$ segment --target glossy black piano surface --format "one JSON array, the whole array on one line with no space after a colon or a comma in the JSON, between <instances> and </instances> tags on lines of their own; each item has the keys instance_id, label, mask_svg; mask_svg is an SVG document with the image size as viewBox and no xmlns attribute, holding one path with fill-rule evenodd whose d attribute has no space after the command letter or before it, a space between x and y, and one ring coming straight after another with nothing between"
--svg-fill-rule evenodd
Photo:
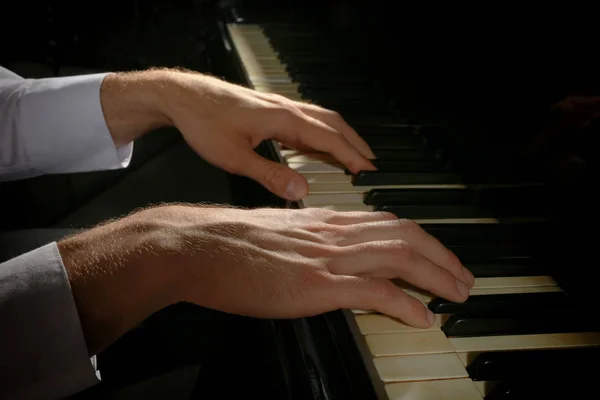
<instances>
[{"instance_id":1,"label":"glossy black piano surface","mask_svg":"<svg viewBox=\"0 0 600 400\"><path fill-rule=\"evenodd\" d=\"M436 200L420 194L400 205L397 194L380 190L367 196L369 203L394 212L428 216L428 201L436 213L478 215L482 207L500 217L516 215L548 218L549 222L509 226L507 230L472 226L462 228L459 234L440 224L426 227L459 254L478 277L528 274L553 276L567 295L569 304L575 304L587 330L598 330L596 303L597 284L595 230L595 185L594 124L588 130L562 129L558 140L544 147L534 138L559 124L551 106L570 95L600 95L599 67L589 49L585 28L570 36L569 29L500 13L470 16L457 11L440 15L412 13L390 2L330 1L271 1L185 2L180 8L157 1L145 7L133 1L122 19L123 30L131 32L130 47L142 36L148 45L132 58L103 56L109 52L98 35L90 35L89 46L71 44L71 52L61 53L65 64L82 63L95 68L131 69L159 64L201 69L245 85L252 85L226 28L227 23L259 24L290 67L290 72L306 96L338 111L375 145L375 153L390 160L388 178L378 174L376 184L399 184L394 179L415 179L415 174L452 183L458 175L462 183L542 183L540 191L531 187L496 193L477 192L447 197L441 210ZM181 304L159 312L98 357L106 375L102 387L76 397L99 398L130 383L184 365L201 365L196 382L192 384L192 398L228 398L237 396L286 399L376 399L378 389L361 358L348 316L340 311L301 320L269 321L240 318ZM188 153L175 132L148 141L137 169L122 178L105 174L86 177L58 177L39 185L65 185L73 194L62 214L41 216L42 226L30 220L23 226L11 220L10 228L86 226L145 202L171 200L204 201L202 191L185 191L181 182L169 182L168 177L112 209L100 206L124 192L119 180L143 181L153 166ZM573 396L594 380L590 371L580 367L570 374L564 364L594 362L598 350L585 350L557 355L554 369L546 367L528 376L506 376L511 363L551 363L543 352L524 360L511 353L483 357L470 370L474 376L500 376L503 384L489 398L543 398L558 394ZM445 327L447 332L496 332L494 325L511 332L567 330L582 321L569 315L556 322L568 307L562 298L543 296L517 300L507 309L487 303L464 312L469 324ZM209 170L228 194L216 194L209 200L247 206L287 206L248 179L222 175L189 159L192 166ZM442 151L442 159L417 154L410 162L398 163L397 154L416 154L413 140L387 140L390 121L420 126L428 147ZM267 157L278 159L277 149L265 142L257 150ZM509 258L519 251L538 260ZM521 307L536 318L510 312ZM194 17L207 25L195 32ZM498 313L491 322L487 314L492 306ZM165 43L154 52L149 43ZM190 56L189 48L197 50L198 60ZM159 32L168 32L168 39L161 41ZM9 188L22 195L23 189Z\"/></svg>"}]
</instances>

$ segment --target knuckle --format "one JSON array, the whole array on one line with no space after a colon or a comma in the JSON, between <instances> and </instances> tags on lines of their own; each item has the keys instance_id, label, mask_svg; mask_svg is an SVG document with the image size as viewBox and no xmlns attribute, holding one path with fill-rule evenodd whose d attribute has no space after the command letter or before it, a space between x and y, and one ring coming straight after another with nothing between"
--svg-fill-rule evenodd
<instances>
[{"instance_id":1,"label":"knuckle","mask_svg":"<svg viewBox=\"0 0 600 400\"><path fill-rule=\"evenodd\" d=\"M391 221L398 220L398 217L394 214L390 212L383 211L379 211L375 213L384 220L389 220Z\"/></svg>"},{"instance_id":2,"label":"knuckle","mask_svg":"<svg viewBox=\"0 0 600 400\"><path fill-rule=\"evenodd\" d=\"M326 110L330 117L336 120L340 120L339 121L343 120L343 119L342 115L338 112L333 110Z\"/></svg>"},{"instance_id":3,"label":"knuckle","mask_svg":"<svg viewBox=\"0 0 600 400\"><path fill-rule=\"evenodd\" d=\"M285 177L285 173L282 169L281 167L274 165L269 167L265 173L264 178L265 181L271 185L276 185L277 183L282 181Z\"/></svg>"},{"instance_id":4,"label":"knuckle","mask_svg":"<svg viewBox=\"0 0 600 400\"><path fill-rule=\"evenodd\" d=\"M324 221L333 216L336 214L336 211L331 210L322 208L318 208L314 207L315 208L309 208L304 210L308 213L308 214L316 220Z\"/></svg>"},{"instance_id":5,"label":"knuckle","mask_svg":"<svg viewBox=\"0 0 600 400\"><path fill-rule=\"evenodd\" d=\"M304 226L303 229L308 232L322 234L332 234L330 235L336 234L340 231L339 230L337 226L319 222L314 222L316 223L311 223Z\"/></svg>"},{"instance_id":6,"label":"knuckle","mask_svg":"<svg viewBox=\"0 0 600 400\"><path fill-rule=\"evenodd\" d=\"M376 303L387 300L393 296L394 292L397 288L390 281L386 280L372 280L368 286L369 293L372 300Z\"/></svg>"},{"instance_id":7,"label":"knuckle","mask_svg":"<svg viewBox=\"0 0 600 400\"><path fill-rule=\"evenodd\" d=\"M406 263L412 261L415 256L415 252L412 248L406 241L398 239L399 240L394 240L378 242L370 242L365 244L359 251L363 251L368 252L369 256L383 265L401 265Z\"/></svg>"},{"instance_id":8,"label":"knuckle","mask_svg":"<svg viewBox=\"0 0 600 400\"><path fill-rule=\"evenodd\" d=\"M414 316L419 316L419 317L423 316L426 312L424 305L417 299L411 296L410 298L409 296L408 308L408 312Z\"/></svg>"},{"instance_id":9,"label":"knuckle","mask_svg":"<svg viewBox=\"0 0 600 400\"><path fill-rule=\"evenodd\" d=\"M271 116L278 120L279 124L288 124L298 118L298 114L294 107L290 107L285 104L280 104L278 103L273 106L268 108Z\"/></svg>"},{"instance_id":10,"label":"knuckle","mask_svg":"<svg viewBox=\"0 0 600 400\"><path fill-rule=\"evenodd\" d=\"M422 231L422 229L420 225L414 221L409 219L398 219L397 222L398 227L405 232L414 234Z\"/></svg>"},{"instance_id":11,"label":"knuckle","mask_svg":"<svg viewBox=\"0 0 600 400\"><path fill-rule=\"evenodd\" d=\"M271 100L272 101L278 104L286 107L287 106L288 106L291 101L291 100L284 96L279 94L271 93L269 96Z\"/></svg>"},{"instance_id":12,"label":"knuckle","mask_svg":"<svg viewBox=\"0 0 600 400\"><path fill-rule=\"evenodd\" d=\"M388 244L386 249L389 256L392 259L396 262L403 263L410 262L414 260L416 256L416 253L412 246L407 242L403 240L393 240Z\"/></svg>"},{"instance_id":13,"label":"knuckle","mask_svg":"<svg viewBox=\"0 0 600 400\"><path fill-rule=\"evenodd\" d=\"M307 287L308 288L314 288L322 285L328 283L329 279L324 271L327 270L322 266L320 262L314 262L314 261L310 263L305 263L304 268L301 268L298 276L300 284L305 291Z\"/></svg>"}]
</instances>

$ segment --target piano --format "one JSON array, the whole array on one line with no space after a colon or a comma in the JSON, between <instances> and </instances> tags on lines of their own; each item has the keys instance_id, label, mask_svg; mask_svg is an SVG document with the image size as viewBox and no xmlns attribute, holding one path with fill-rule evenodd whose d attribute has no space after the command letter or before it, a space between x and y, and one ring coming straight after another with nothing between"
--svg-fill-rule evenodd
<instances>
[{"instance_id":1,"label":"piano","mask_svg":"<svg viewBox=\"0 0 600 400\"><path fill-rule=\"evenodd\" d=\"M454 251L477 278L468 303L456 305L414 289L407 289L437 314L436 326L420 331L369 310L340 310L308 318L289 320L256 320L212 312L187 304L177 304L153 315L97 357L104 383L72 398L212 398L253 397L295 400L377 399L381 400L594 398L600 331L597 315L596 244L590 229L595 228L594 164L593 125L587 130L566 129L553 137L557 117L551 106L570 96L599 96L598 67L586 37L588 25L581 23L576 31L507 16L499 12L477 19L457 13L421 15L391 2L331 1L190 1L173 4L157 0L120 2L96 8L90 20L71 18L71 7L52 0L35 9L39 35L20 39L26 46L9 46L0 56L3 63L24 59L45 65L47 70L32 77L165 66L181 66L207 72L255 89L321 105L338 111L373 147L379 172L352 175L328 156L293 151L271 141L262 143L256 152L298 170L310 183L310 195L301 202L289 204L247 179L225 175L197 159L173 130L153 133L138 142L132 166L128 171L41 177L27 182L2 184L2 193L9 198L0 231L22 244L15 230L34 229L38 241L54 240L72 228L84 228L154 202L167 201L210 201L252 207L316 207L343 210L387 211L414 220ZM171 381L136 392L129 385L180 367L199 364L201 368ZM190 189L187 179L175 179L193 169L209 179ZM6 33L19 29L21 21L13 21ZM28 212L19 214L9 212L19 205ZM24 12L32 5L10 4ZM192 390L183 386L191 375Z\"/></svg>"},{"instance_id":2,"label":"piano","mask_svg":"<svg viewBox=\"0 0 600 400\"><path fill-rule=\"evenodd\" d=\"M561 115L553 106L570 96L598 96L598 80L589 74L582 55L568 69L547 50L564 49L548 36L544 42L535 37L540 32L508 31L493 20L463 25L458 18L449 23L430 15L423 21L384 5L350 1L316 2L230 2L220 27L227 53L238 69L240 83L256 90L322 106L339 112L373 148L377 170L352 174L329 155L292 150L274 141L263 144L259 152L300 172L309 182L309 196L285 207L300 208L313 207L344 211L391 212L401 218L412 219L454 251L477 278L468 301L459 305L409 287L405 290L425 303L437 315L434 327L418 330L392 318L366 310L341 310L297 321L275 322L275 330L289 330L285 339L298 357L286 356L290 398L335 399L443 400L573 398L596 396L594 364L600 352L600 333L594 297L596 283L592 240L585 231L595 199L589 186L594 158L586 146L590 146L590 132L559 126ZM550 137L556 138L550 147L543 143Z\"/></svg>"}]
</instances>

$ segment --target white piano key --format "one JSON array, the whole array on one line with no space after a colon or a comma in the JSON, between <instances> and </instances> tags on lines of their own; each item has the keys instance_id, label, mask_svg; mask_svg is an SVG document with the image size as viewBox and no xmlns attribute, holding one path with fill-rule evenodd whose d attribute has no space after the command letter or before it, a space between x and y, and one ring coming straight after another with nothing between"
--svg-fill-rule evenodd
<instances>
[{"instance_id":1,"label":"white piano key","mask_svg":"<svg viewBox=\"0 0 600 400\"><path fill-rule=\"evenodd\" d=\"M376 370L384 383L446 379L468 378L468 373L456 354L449 353L447 354L421 355L406 356L378 357L373 360Z\"/></svg>"},{"instance_id":2,"label":"white piano key","mask_svg":"<svg viewBox=\"0 0 600 400\"><path fill-rule=\"evenodd\" d=\"M526 276L522 277L503 277L481 278L476 278L474 284L473 289L502 288L528 287L551 286L557 286L556 282L549 276Z\"/></svg>"},{"instance_id":3,"label":"white piano key","mask_svg":"<svg viewBox=\"0 0 600 400\"><path fill-rule=\"evenodd\" d=\"M273 91L288 91L298 93L298 83L280 82L254 82L253 85L257 88L265 88L269 89Z\"/></svg>"},{"instance_id":4,"label":"white piano key","mask_svg":"<svg viewBox=\"0 0 600 400\"><path fill-rule=\"evenodd\" d=\"M389 400L483 400L471 379L447 379L445 380L408 382L387 384L385 387Z\"/></svg>"},{"instance_id":5,"label":"white piano key","mask_svg":"<svg viewBox=\"0 0 600 400\"><path fill-rule=\"evenodd\" d=\"M309 183L309 194L315 194L326 193L330 194L339 193L356 193L364 195L367 191L362 188L358 188L352 185L351 181L349 180L346 182L341 182L319 183Z\"/></svg>"},{"instance_id":6,"label":"white piano key","mask_svg":"<svg viewBox=\"0 0 600 400\"><path fill-rule=\"evenodd\" d=\"M504 294L534 293L540 293L559 292L563 290L558 286L535 286L531 287L527 286L525 287L512 287L490 288L484 288L480 289L472 288L470 291L470 296L481 295ZM413 290L403 290L408 294L416 298L426 305L437 296L431 294L412 291ZM354 309L352 313L359 314L371 314L377 312L370 310L358 310Z\"/></svg>"},{"instance_id":7,"label":"white piano key","mask_svg":"<svg viewBox=\"0 0 600 400\"><path fill-rule=\"evenodd\" d=\"M328 210L344 212L349 211L371 212L374 211L373 207L362 204L330 204L328 205L322 205L316 208L328 209Z\"/></svg>"},{"instance_id":8,"label":"white piano key","mask_svg":"<svg viewBox=\"0 0 600 400\"><path fill-rule=\"evenodd\" d=\"M538 293L559 292L563 290L558 286L525 286L523 287L509 287L493 288L471 289L470 294L472 296L476 295L497 294L507 294L530 293Z\"/></svg>"},{"instance_id":9,"label":"white piano key","mask_svg":"<svg viewBox=\"0 0 600 400\"><path fill-rule=\"evenodd\" d=\"M600 346L600 332L583 332L579 333L562 333L519 335L488 336L476 337L461 337L448 339L457 353L477 353L487 351L497 351L520 350L571 348L596 346Z\"/></svg>"},{"instance_id":10,"label":"white piano key","mask_svg":"<svg viewBox=\"0 0 600 400\"><path fill-rule=\"evenodd\" d=\"M346 183L352 185L351 181L352 177L349 175L337 173L328 173L311 172L307 173L301 173L302 176L307 180L309 184L318 184L341 183Z\"/></svg>"},{"instance_id":11,"label":"white piano key","mask_svg":"<svg viewBox=\"0 0 600 400\"><path fill-rule=\"evenodd\" d=\"M423 331L421 332L407 332L388 334L380 334L366 335L365 338L367 345L373 356L377 357L392 356L453 353L455 352L454 348L448 339L442 331Z\"/></svg>"},{"instance_id":12,"label":"white piano key","mask_svg":"<svg viewBox=\"0 0 600 400\"><path fill-rule=\"evenodd\" d=\"M344 174L346 168L340 163L334 163L330 164L324 163L293 163L291 162L287 165L294 170L300 173L335 173Z\"/></svg>"},{"instance_id":13,"label":"white piano key","mask_svg":"<svg viewBox=\"0 0 600 400\"><path fill-rule=\"evenodd\" d=\"M449 187L452 185L392 185L370 186L354 186L351 181L351 176L344 175L347 179L343 181L341 180L345 179L341 176L330 178L332 182L324 182L315 177L309 184L309 193L361 193L365 194L371 190L380 189L416 190L443 189L461 189L461 187Z\"/></svg>"},{"instance_id":14,"label":"white piano key","mask_svg":"<svg viewBox=\"0 0 600 400\"><path fill-rule=\"evenodd\" d=\"M331 163L338 163L337 159L331 155L326 153L296 153L294 154L289 154L285 157L286 161L290 162L301 163L324 163L322 162Z\"/></svg>"},{"instance_id":15,"label":"white piano key","mask_svg":"<svg viewBox=\"0 0 600 400\"><path fill-rule=\"evenodd\" d=\"M255 75L249 77L253 84L274 84L281 83L290 84L292 83L291 78L288 77L283 75L277 76L271 76L273 77L265 76Z\"/></svg>"},{"instance_id":16,"label":"white piano key","mask_svg":"<svg viewBox=\"0 0 600 400\"><path fill-rule=\"evenodd\" d=\"M428 328L417 328L406 324L395 318L381 314L365 314L363 315L357 315L355 319L360 331L363 335L389 333L412 332L433 331L440 330L441 314L436 315L436 323Z\"/></svg>"}]
</instances>

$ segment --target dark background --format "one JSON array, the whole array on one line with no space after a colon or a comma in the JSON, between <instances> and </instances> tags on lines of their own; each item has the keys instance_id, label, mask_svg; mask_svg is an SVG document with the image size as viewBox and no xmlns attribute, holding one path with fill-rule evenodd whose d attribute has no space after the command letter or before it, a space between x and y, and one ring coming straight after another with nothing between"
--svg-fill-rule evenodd
<instances>
[{"instance_id":1,"label":"dark background","mask_svg":"<svg viewBox=\"0 0 600 400\"><path fill-rule=\"evenodd\" d=\"M357 43L357 52L366 46L373 63L379 66L386 90L408 100L405 106L436 111L451 120L456 129L449 144L466 175L513 164L515 151L547 124L549 106L569 95L600 95L597 24L590 9L551 11L548 6L416 10L410 6L391 1L170 1L116 0L80 2L51 0L43 1L8 1L1 6L0 41L0 64L29 79L97 72L138 70L150 67L183 67L242 82L231 55L225 50L218 21L237 16L261 21L291 19L327 26L339 34L356 29L365 31L363 44ZM131 165L126 170L46 176L21 181L0 183L0 235L13 238L1 249L6 255L29 247L21 241L24 229L38 229L40 241L67 232L62 229L87 228L106 219L121 216L137 208L161 202L206 202L246 206L281 205L281 201L247 179L232 176L208 164L190 150L176 129L162 129L137 140ZM194 390L208 398L258 395L262 398L282 398L286 390L280 366L286 356L278 349L271 322L231 316L187 304L179 304L160 311L98 356L104 383L78 397L108 397L113 389L182 365L201 366ZM594 238L583 233L592 226L597 202L594 193L596 150L591 134L565 142L586 161L584 170L578 165L547 165L543 178L556 183L555 197L547 199L564 218L561 225L539 242L556 252L555 262L568 279L580 281L593 294ZM239 14L225 12L235 2ZM545 153L536 163L554 159Z\"/></svg>"}]
</instances>

